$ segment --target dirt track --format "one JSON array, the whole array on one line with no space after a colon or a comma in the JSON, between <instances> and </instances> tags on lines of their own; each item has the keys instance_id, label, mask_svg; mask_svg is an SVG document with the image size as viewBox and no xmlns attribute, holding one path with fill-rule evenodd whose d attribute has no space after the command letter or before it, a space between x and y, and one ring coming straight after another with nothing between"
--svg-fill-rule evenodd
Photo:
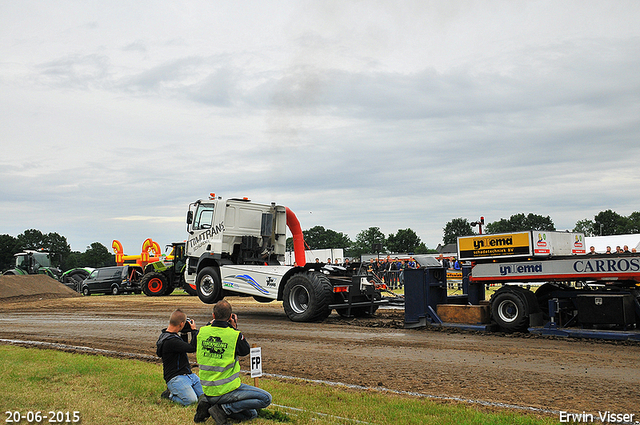
<instances>
[{"instance_id":1,"label":"dirt track","mask_svg":"<svg viewBox=\"0 0 640 425\"><path fill-rule=\"evenodd\" d=\"M491 335L433 330L406 330L402 328L402 310L381 310L374 319L354 321L345 320L334 314L323 323L292 323L286 318L280 303L260 304L248 298L229 298L239 317L239 328L250 342L262 347L264 372L416 392L439 396L450 396L535 407L544 409L594 413L605 411L632 413L639 417L640 344L599 342L502 335ZM196 297L173 295L169 297L149 298L142 295L94 296L89 297L48 299L5 299L0 301L0 338L56 342L133 353L154 354L155 342L172 309L181 306L200 326L210 319L211 306L202 304ZM242 368L249 369L248 361L244 358Z\"/></svg>"}]
</instances>

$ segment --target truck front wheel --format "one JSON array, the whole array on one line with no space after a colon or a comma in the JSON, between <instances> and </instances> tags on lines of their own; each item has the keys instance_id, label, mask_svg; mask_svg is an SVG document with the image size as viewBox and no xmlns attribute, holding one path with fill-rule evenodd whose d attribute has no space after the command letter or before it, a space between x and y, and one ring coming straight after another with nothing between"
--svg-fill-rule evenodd
<instances>
[{"instance_id":1,"label":"truck front wheel","mask_svg":"<svg viewBox=\"0 0 640 425\"><path fill-rule=\"evenodd\" d=\"M189 284L185 282L182 286L183 290L189 295L193 296L197 295L197 293L196 289L192 288L193 287Z\"/></svg>"},{"instance_id":2,"label":"truck front wheel","mask_svg":"<svg viewBox=\"0 0 640 425\"><path fill-rule=\"evenodd\" d=\"M515 332L526 331L528 327L529 317L529 309L525 294L521 291L515 288L507 288L496 292L491 299L491 310L492 316L495 321L502 330L508 332Z\"/></svg>"},{"instance_id":3,"label":"truck front wheel","mask_svg":"<svg viewBox=\"0 0 640 425\"><path fill-rule=\"evenodd\" d=\"M332 297L331 286L329 281L322 273L306 271L293 276L286 284L283 295L283 305L285 312L290 320L298 322L308 322L324 320L330 313L329 307Z\"/></svg>"},{"instance_id":4,"label":"truck front wheel","mask_svg":"<svg viewBox=\"0 0 640 425\"><path fill-rule=\"evenodd\" d=\"M148 296L162 296L167 291L168 285L166 277L162 273L152 272L151 273L147 273L142 277L141 282L142 291Z\"/></svg>"},{"instance_id":5,"label":"truck front wheel","mask_svg":"<svg viewBox=\"0 0 640 425\"><path fill-rule=\"evenodd\" d=\"M217 271L212 267L204 267L198 274L196 281L196 289L199 299L206 304L213 304L223 298L222 293L221 279Z\"/></svg>"}]
</instances>

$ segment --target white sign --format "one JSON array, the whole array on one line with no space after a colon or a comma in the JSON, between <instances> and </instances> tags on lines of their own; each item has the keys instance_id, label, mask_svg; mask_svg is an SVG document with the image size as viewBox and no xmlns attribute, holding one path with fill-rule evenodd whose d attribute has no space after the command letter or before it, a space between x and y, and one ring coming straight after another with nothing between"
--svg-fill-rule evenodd
<instances>
[{"instance_id":1,"label":"white sign","mask_svg":"<svg viewBox=\"0 0 640 425\"><path fill-rule=\"evenodd\" d=\"M261 347L255 348L250 348L251 372L251 378L261 377L262 375Z\"/></svg>"}]
</instances>

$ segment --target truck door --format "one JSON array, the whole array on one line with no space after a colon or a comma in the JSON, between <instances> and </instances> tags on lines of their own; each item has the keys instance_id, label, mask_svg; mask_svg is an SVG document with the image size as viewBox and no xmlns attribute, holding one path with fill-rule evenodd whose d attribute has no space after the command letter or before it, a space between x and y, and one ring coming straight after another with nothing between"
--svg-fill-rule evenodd
<instances>
[{"instance_id":1,"label":"truck door","mask_svg":"<svg viewBox=\"0 0 640 425\"><path fill-rule=\"evenodd\" d=\"M206 249L209 244L212 237L217 232L213 225L214 217L214 203L199 203L195 205L195 211L189 211L188 220L188 227L189 235L187 243L187 255L194 257L199 257Z\"/></svg>"}]
</instances>

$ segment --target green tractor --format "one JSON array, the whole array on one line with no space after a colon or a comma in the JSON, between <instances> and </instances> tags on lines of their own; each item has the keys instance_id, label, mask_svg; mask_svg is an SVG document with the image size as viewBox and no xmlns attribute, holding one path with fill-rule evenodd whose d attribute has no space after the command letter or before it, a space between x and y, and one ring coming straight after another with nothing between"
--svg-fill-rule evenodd
<instances>
[{"instance_id":1,"label":"green tractor","mask_svg":"<svg viewBox=\"0 0 640 425\"><path fill-rule=\"evenodd\" d=\"M64 284L74 290L80 292L82 283L90 274L93 268L76 268L63 272L58 267L52 267L49 253L41 250L24 250L26 251L15 254L15 267L4 272L3 275L32 275L41 274L46 275Z\"/></svg>"},{"instance_id":2,"label":"green tractor","mask_svg":"<svg viewBox=\"0 0 640 425\"><path fill-rule=\"evenodd\" d=\"M148 296L164 296L169 295L177 288L181 288L190 295L197 295L196 289L184 281L184 272L186 264L185 253L185 242L179 242L167 246L167 250L171 248L170 253L166 255L165 259L150 263L145 268L145 273L141 280L142 291Z\"/></svg>"}]
</instances>

